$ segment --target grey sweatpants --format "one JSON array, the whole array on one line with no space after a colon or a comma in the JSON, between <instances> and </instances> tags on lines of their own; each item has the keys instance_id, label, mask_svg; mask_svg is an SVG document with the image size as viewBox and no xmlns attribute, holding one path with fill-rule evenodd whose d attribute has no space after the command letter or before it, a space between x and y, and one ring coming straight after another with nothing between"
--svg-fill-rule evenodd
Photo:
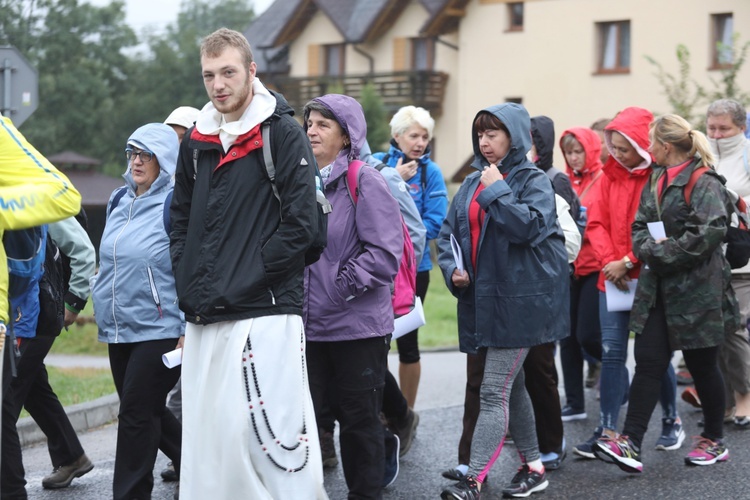
<instances>
[{"instance_id":1,"label":"grey sweatpants","mask_svg":"<svg viewBox=\"0 0 750 500\"><path fill-rule=\"evenodd\" d=\"M488 348L483 380L480 391L480 410L472 441L469 473L477 477L478 481L483 482L490 469L499 456L504 444L506 434L509 428L523 462L527 463L540 458L532 405L525 386L523 364L529 348L512 349Z\"/></svg>"},{"instance_id":2,"label":"grey sweatpants","mask_svg":"<svg viewBox=\"0 0 750 500\"><path fill-rule=\"evenodd\" d=\"M735 391L743 396L750 391L750 343L748 343L748 320L750 320L750 274L733 274L731 283L739 303L741 322L740 329L728 335L720 349L719 366L724 377L726 394L726 404L727 408L735 407Z\"/></svg>"}]
</instances>

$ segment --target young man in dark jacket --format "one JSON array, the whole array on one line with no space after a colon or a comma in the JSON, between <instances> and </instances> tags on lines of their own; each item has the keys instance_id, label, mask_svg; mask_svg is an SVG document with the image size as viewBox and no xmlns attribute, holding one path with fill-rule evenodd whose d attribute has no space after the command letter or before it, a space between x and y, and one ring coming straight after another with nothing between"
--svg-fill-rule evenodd
<instances>
[{"instance_id":1,"label":"young man in dark jacket","mask_svg":"<svg viewBox=\"0 0 750 500\"><path fill-rule=\"evenodd\" d=\"M180 148L171 213L171 251L180 306L187 321L183 360L183 448L180 499L232 499L240 492L247 498L325 498L320 450L314 414L306 376L305 341L302 321L304 256L313 241L318 215L313 157L309 142L284 98L268 91L256 77L250 46L241 33L223 28L205 38L200 49L204 84L211 102L206 105ZM276 170L274 185L269 178L263 156L263 142L268 140ZM264 122L270 122L269 134L262 133Z\"/></svg>"}]
</instances>

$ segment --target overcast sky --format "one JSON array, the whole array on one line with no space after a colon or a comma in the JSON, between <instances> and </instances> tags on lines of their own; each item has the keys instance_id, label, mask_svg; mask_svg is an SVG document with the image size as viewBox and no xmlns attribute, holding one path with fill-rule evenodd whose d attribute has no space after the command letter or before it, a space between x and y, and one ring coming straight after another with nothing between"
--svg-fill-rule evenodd
<instances>
[{"instance_id":1,"label":"overcast sky","mask_svg":"<svg viewBox=\"0 0 750 500\"><path fill-rule=\"evenodd\" d=\"M141 32L144 27L153 28L158 32L164 29L166 25L176 20L176 18L182 0L125 0L126 8L126 20L137 33ZM255 10L256 15L261 13L275 0L252 0ZM88 0L91 4L104 6L109 4L111 0ZM214 0L219 2L222 0Z\"/></svg>"}]
</instances>

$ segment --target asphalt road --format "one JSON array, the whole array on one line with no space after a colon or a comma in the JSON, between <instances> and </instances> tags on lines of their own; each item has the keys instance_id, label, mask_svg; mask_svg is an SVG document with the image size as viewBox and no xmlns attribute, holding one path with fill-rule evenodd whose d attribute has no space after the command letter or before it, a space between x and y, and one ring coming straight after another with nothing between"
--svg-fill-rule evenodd
<instances>
[{"instance_id":1,"label":"asphalt road","mask_svg":"<svg viewBox=\"0 0 750 500\"><path fill-rule=\"evenodd\" d=\"M682 459L689 450L689 438L680 450L668 452L652 450L661 427L659 407L656 411L644 441L644 472L639 475L627 475L614 466L597 461L578 459L570 452L573 445L588 438L597 422L598 405L594 390L587 390L588 419L564 424L569 454L560 470L549 473L549 487L540 499L699 499L712 498L743 499L750 498L747 482L750 463L750 431L735 430L730 424L726 431L726 440L730 449L729 462L703 467L687 467ZM461 425L464 376L464 356L455 352L436 352L423 355L423 372L417 406L420 416L418 434L410 451L401 461L400 473L394 484L385 491L383 499L437 499L442 487L449 483L439 472L455 464ZM81 437L84 448L96 467L65 490L49 491L41 489L41 480L51 469L44 445L33 446L24 450L29 499L82 500L97 500L111 498L111 483L113 471L116 423L84 433ZM519 463L514 446L508 445L492 470L489 483L483 492L482 499L500 499L502 487L514 474ZM331 499L346 499L346 488L340 467L325 472L326 488ZM165 483L157 476L167 459L160 454L157 461L153 499L172 499L174 483ZM701 415L680 400L678 406L689 436L699 433L696 423ZM391 356L391 366L395 368L397 360ZM245 499L239 491L236 499Z\"/></svg>"}]
</instances>

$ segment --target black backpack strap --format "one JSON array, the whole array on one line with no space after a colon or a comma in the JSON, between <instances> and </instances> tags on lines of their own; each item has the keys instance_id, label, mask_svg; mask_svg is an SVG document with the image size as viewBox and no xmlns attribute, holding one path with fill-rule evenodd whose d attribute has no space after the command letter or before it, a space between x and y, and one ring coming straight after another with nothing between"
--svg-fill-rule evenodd
<instances>
[{"instance_id":1,"label":"black backpack strap","mask_svg":"<svg viewBox=\"0 0 750 500\"><path fill-rule=\"evenodd\" d=\"M196 177L197 177L198 157L198 151L197 149L193 149L193 160L194 172L194 176L193 180L195 181Z\"/></svg>"},{"instance_id":2,"label":"black backpack strap","mask_svg":"<svg viewBox=\"0 0 750 500\"><path fill-rule=\"evenodd\" d=\"M106 213L107 219L114 208L116 208L124 195L128 187L124 186L116 191L114 196L110 202L109 207L108 205Z\"/></svg>"},{"instance_id":3,"label":"black backpack strap","mask_svg":"<svg viewBox=\"0 0 750 500\"><path fill-rule=\"evenodd\" d=\"M274 195L279 202L281 202L279 193L275 183L275 175L276 171L271 150L270 131L270 121L263 122L261 130L263 144L262 149L263 157L267 174L271 183L272 188Z\"/></svg>"}]
</instances>

